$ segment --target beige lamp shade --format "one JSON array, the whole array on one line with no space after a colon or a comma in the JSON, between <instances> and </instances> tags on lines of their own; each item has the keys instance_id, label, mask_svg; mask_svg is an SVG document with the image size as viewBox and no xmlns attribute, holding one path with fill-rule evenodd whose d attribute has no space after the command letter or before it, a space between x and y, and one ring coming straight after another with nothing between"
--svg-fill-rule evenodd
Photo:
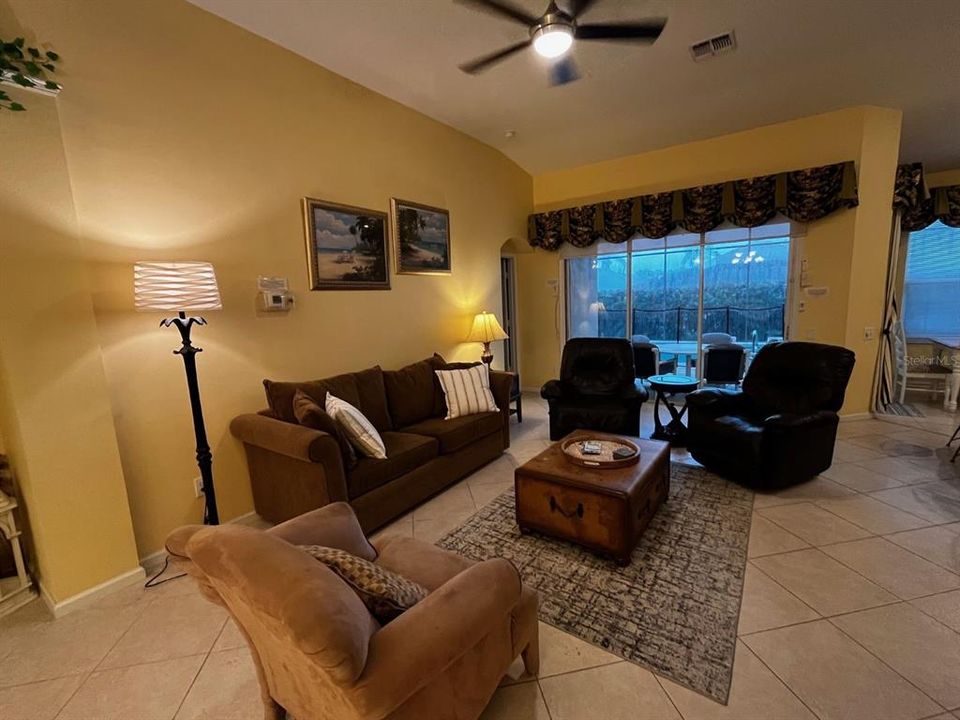
<instances>
[{"instance_id":1,"label":"beige lamp shade","mask_svg":"<svg viewBox=\"0 0 960 720\"><path fill-rule=\"evenodd\" d=\"M508 338L507 334L502 328L494 314L484 311L475 316L472 327L465 342L475 342L488 343Z\"/></svg>"},{"instance_id":2,"label":"beige lamp shade","mask_svg":"<svg viewBox=\"0 0 960 720\"><path fill-rule=\"evenodd\" d=\"M205 262L137 262L134 267L134 280L135 306L138 311L150 311L154 310L175 311L221 309L222 305L216 277L213 266Z\"/></svg>"}]
</instances>

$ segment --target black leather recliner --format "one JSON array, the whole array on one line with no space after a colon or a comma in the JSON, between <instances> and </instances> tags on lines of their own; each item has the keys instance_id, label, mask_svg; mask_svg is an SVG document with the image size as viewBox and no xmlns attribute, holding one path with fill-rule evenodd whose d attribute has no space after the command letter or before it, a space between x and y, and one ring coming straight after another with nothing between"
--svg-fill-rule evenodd
<instances>
[{"instance_id":1,"label":"black leather recliner","mask_svg":"<svg viewBox=\"0 0 960 720\"><path fill-rule=\"evenodd\" d=\"M843 404L845 392L855 361L855 354L846 348L807 342L782 342L765 345L756 355L739 390L712 388L702 389L688 395L688 449L692 457L709 469L737 482L757 488L780 488L806 481L831 466L839 418L837 412Z\"/></svg>"},{"instance_id":2,"label":"black leather recliner","mask_svg":"<svg viewBox=\"0 0 960 720\"><path fill-rule=\"evenodd\" d=\"M641 404L648 399L648 392L635 376L632 345L627 339L575 338L566 343L562 355L560 379L548 381L541 389L541 396L549 402L550 440L558 440L578 428L631 436L639 436Z\"/></svg>"}]
</instances>

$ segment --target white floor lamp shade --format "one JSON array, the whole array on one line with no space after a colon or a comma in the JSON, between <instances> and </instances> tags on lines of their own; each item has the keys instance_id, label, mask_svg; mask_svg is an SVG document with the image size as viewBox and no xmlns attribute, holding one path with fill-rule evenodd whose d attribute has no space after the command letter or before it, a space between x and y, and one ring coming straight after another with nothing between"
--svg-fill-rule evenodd
<instances>
[{"instance_id":1,"label":"white floor lamp shade","mask_svg":"<svg viewBox=\"0 0 960 720\"><path fill-rule=\"evenodd\" d=\"M137 310L144 311L164 310L169 311L203 310L221 309L222 305L217 280L213 266L206 262L137 262L134 267L134 280L135 306Z\"/></svg>"}]
</instances>

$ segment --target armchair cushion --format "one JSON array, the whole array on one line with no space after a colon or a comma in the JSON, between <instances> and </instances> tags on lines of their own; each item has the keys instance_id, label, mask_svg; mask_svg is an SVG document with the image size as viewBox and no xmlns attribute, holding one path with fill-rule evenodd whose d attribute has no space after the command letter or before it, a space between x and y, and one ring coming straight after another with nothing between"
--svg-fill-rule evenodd
<instances>
[{"instance_id":1,"label":"armchair cushion","mask_svg":"<svg viewBox=\"0 0 960 720\"><path fill-rule=\"evenodd\" d=\"M357 594L374 617L382 623L386 624L427 596L428 590L417 583L374 563L339 549L315 545L301 545L301 549L331 569L345 581Z\"/></svg>"}]
</instances>

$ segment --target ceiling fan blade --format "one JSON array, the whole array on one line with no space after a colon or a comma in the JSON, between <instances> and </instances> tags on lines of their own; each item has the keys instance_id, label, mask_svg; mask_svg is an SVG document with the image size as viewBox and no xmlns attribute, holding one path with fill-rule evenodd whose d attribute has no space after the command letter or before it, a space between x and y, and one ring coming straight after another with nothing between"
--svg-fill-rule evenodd
<instances>
[{"instance_id":1,"label":"ceiling fan blade","mask_svg":"<svg viewBox=\"0 0 960 720\"><path fill-rule=\"evenodd\" d=\"M459 67L462 71L468 74L476 74L505 59L511 55L524 49L531 45L532 40L528 39L508 47L490 54L480 57L468 63L461 64Z\"/></svg>"},{"instance_id":2,"label":"ceiling fan blade","mask_svg":"<svg viewBox=\"0 0 960 720\"><path fill-rule=\"evenodd\" d=\"M616 40L648 42L652 43L660 36L666 24L666 19L652 19L647 21L623 23L587 24L576 26L575 37L579 40Z\"/></svg>"},{"instance_id":3,"label":"ceiling fan blade","mask_svg":"<svg viewBox=\"0 0 960 720\"><path fill-rule=\"evenodd\" d=\"M534 25L538 22L538 18L529 14L523 10L516 7L509 3L502 0L454 0L458 3L479 11L498 16L508 18L525 25L529 27Z\"/></svg>"},{"instance_id":4,"label":"ceiling fan blade","mask_svg":"<svg viewBox=\"0 0 960 720\"><path fill-rule=\"evenodd\" d=\"M579 17L595 3L595 0L571 0L567 3L568 13L573 19L577 19Z\"/></svg>"},{"instance_id":5,"label":"ceiling fan blade","mask_svg":"<svg viewBox=\"0 0 960 720\"><path fill-rule=\"evenodd\" d=\"M563 85L578 80L581 76L577 68L575 61L569 55L555 62L549 67L549 77L551 86L556 86Z\"/></svg>"}]
</instances>

